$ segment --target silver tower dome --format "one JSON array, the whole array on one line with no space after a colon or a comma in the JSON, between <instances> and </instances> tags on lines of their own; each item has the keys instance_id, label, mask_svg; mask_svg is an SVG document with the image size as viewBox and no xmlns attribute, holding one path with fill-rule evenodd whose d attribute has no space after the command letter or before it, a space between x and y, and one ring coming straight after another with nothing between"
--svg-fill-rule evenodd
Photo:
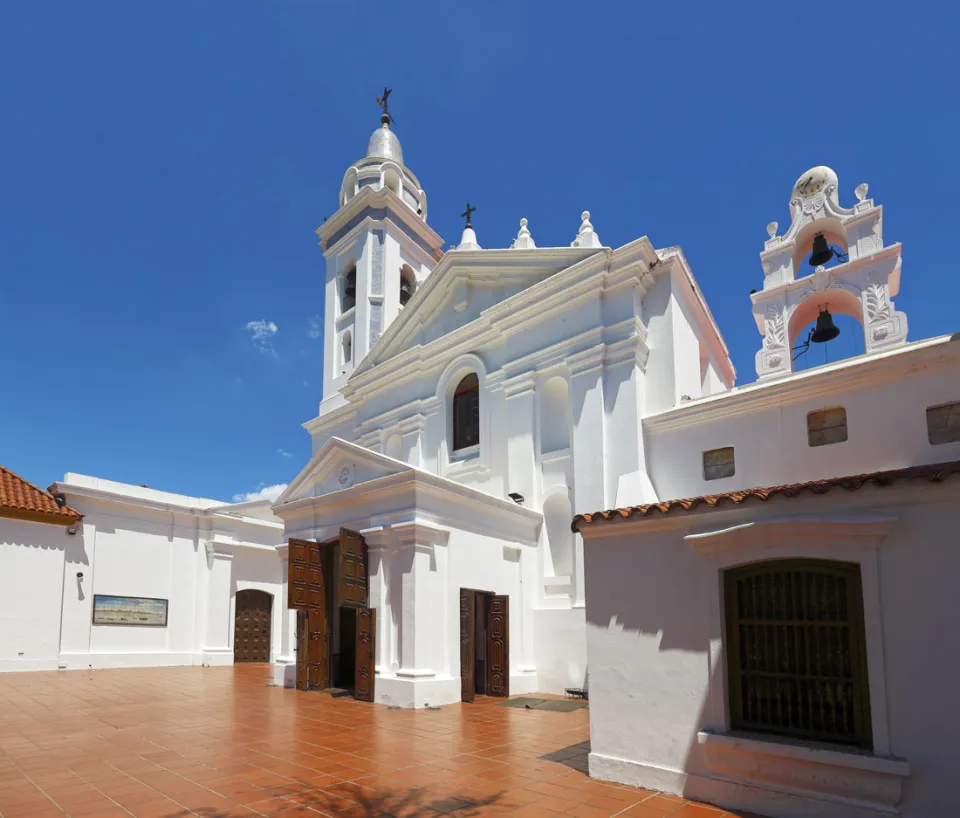
<instances>
[{"instance_id":1,"label":"silver tower dome","mask_svg":"<svg viewBox=\"0 0 960 818\"><path fill-rule=\"evenodd\" d=\"M369 140L366 154L366 158L377 158L391 160L403 165L403 153L398 137L390 129L390 116L385 114L381 117L382 125L371 136Z\"/></svg>"}]
</instances>

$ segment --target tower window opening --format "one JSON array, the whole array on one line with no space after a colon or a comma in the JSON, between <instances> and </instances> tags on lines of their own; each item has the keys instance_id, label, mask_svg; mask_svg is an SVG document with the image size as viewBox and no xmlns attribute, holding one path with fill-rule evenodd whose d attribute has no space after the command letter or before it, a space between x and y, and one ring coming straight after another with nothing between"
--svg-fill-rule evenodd
<instances>
[{"instance_id":1,"label":"tower window opening","mask_svg":"<svg viewBox=\"0 0 960 818\"><path fill-rule=\"evenodd\" d=\"M415 275L412 269L409 265L405 264L400 267L400 288L399 301L401 306L405 306L412 297L416 289L416 280Z\"/></svg>"},{"instance_id":2,"label":"tower window opening","mask_svg":"<svg viewBox=\"0 0 960 818\"><path fill-rule=\"evenodd\" d=\"M348 329L342 336L342 358L344 367L345 366L352 362L352 337L351 333Z\"/></svg>"},{"instance_id":3,"label":"tower window opening","mask_svg":"<svg viewBox=\"0 0 960 818\"><path fill-rule=\"evenodd\" d=\"M345 312L354 307L356 302L356 264L351 262L343 275L342 312Z\"/></svg>"}]
</instances>

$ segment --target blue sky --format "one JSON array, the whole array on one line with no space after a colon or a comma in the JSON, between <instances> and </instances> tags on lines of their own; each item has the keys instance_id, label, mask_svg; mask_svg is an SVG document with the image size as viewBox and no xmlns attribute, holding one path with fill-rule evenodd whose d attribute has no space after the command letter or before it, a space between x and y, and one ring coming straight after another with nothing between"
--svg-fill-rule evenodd
<instances>
[{"instance_id":1,"label":"blue sky","mask_svg":"<svg viewBox=\"0 0 960 818\"><path fill-rule=\"evenodd\" d=\"M753 356L760 343L747 296L763 280L758 258L768 221L788 222L787 200L795 179L811 165L828 164L838 171L843 204L863 180L885 211L885 239L905 244L902 291L895 304L909 315L911 339L960 330L960 287L953 257L960 150L956 4L865 2L818 4L617 3L375 3L284 1L47 2L7 3L0 20L0 316L6 344L0 368L0 462L43 486L70 471L221 499L290 480L309 457L309 437L299 425L316 414L321 382L322 257L312 231L335 210L341 177L379 122L374 98L387 83L406 160L429 193L431 223L449 242L458 240L465 200L478 206L474 224L484 247L507 246L525 215L539 246L570 244L586 208L604 244L615 246L647 234L656 246L682 245L732 351L741 384L754 380ZM854 346L850 331L834 343Z\"/></svg>"}]
</instances>

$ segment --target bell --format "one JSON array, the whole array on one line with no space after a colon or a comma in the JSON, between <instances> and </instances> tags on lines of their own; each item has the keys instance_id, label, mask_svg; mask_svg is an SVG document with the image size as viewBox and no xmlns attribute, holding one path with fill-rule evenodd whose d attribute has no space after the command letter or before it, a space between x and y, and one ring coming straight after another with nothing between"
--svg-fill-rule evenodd
<instances>
[{"instance_id":1,"label":"bell","mask_svg":"<svg viewBox=\"0 0 960 818\"><path fill-rule=\"evenodd\" d=\"M816 267L825 264L831 260L834 255L834 251L829 247L826 239L822 233L817 233L814 239L811 255L809 261L809 265Z\"/></svg>"},{"instance_id":2,"label":"bell","mask_svg":"<svg viewBox=\"0 0 960 818\"><path fill-rule=\"evenodd\" d=\"M835 325L829 310L825 309L820 311L815 328L810 338L813 343L825 343L835 338L840 334L840 330Z\"/></svg>"},{"instance_id":3,"label":"bell","mask_svg":"<svg viewBox=\"0 0 960 818\"><path fill-rule=\"evenodd\" d=\"M400 293L399 298L401 306L405 306L412 296L413 293L411 284L406 280L402 280L400 287Z\"/></svg>"}]
</instances>

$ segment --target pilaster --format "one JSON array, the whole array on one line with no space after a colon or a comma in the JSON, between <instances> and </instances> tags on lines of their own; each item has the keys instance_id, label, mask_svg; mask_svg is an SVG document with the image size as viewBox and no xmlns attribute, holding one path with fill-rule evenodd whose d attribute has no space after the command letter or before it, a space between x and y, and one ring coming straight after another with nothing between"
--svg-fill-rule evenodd
<instances>
[{"instance_id":1,"label":"pilaster","mask_svg":"<svg viewBox=\"0 0 960 818\"><path fill-rule=\"evenodd\" d=\"M531 371L503 380L502 386L506 407L505 415L508 471L507 486L508 493L516 493L524 497L528 506L539 507L539 488L537 478L536 440L539 434L536 398L537 373Z\"/></svg>"},{"instance_id":2,"label":"pilaster","mask_svg":"<svg viewBox=\"0 0 960 818\"><path fill-rule=\"evenodd\" d=\"M207 589L206 637L202 653L204 665L227 665L233 663L233 649L231 643L232 608L231 604L232 570L234 555L234 545L208 541L205 544L207 559Z\"/></svg>"}]
</instances>

